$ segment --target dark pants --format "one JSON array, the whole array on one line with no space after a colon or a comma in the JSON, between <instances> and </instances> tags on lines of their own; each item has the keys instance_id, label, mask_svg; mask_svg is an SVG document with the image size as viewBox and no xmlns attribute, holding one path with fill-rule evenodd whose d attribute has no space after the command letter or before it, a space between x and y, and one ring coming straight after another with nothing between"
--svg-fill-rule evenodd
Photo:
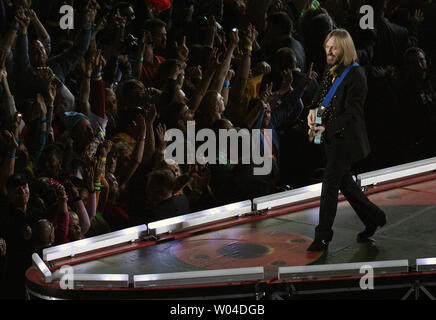
<instances>
[{"instance_id":1,"label":"dark pants","mask_svg":"<svg viewBox=\"0 0 436 320\"><path fill-rule=\"evenodd\" d=\"M322 184L319 218L319 223L315 230L315 238L324 240L331 241L333 234L332 228L336 214L338 201L338 195L340 190L365 226L371 226L375 224L379 224L384 216L384 212L369 200L352 178L351 169L351 165L348 161L341 158L333 151L326 147L327 159L327 163Z\"/></svg>"}]
</instances>

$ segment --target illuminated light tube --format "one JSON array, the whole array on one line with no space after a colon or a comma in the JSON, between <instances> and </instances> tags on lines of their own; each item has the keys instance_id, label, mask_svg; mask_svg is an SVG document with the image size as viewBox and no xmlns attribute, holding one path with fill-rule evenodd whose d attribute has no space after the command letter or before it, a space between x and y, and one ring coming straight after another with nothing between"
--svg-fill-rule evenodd
<instances>
[{"instance_id":1,"label":"illuminated light tube","mask_svg":"<svg viewBox=\"0 0 436 320\"><path fill-rule=\"evenodd\" d=\"M306 280L321 279L337 277L361 276L367 273L371 267L374 275L407 273L409 270L408 260L391 260L387 261L380 261L364 262L340 264L318 265L287 267L279 267L278 272L278 278L281 280Z\"/></svg>"},{"instance_id":2,"label":"illuminated light tube","mask_svg":"<svg viewBox=\"0 0 436 320\"><path fill-rule=\"evenodd\" d=\"M33 267L34 265L43 276L45 282L48 283L52 282L52 273L44 262L39 256L37 253L33 253L32 255L32 259Z\"/></svg>"},{"instance_id":3,"label":"illuminated light tube","mask_svg":"<svg viewBox=\"0 0 436 320\"><path fill-rule=\"evenodd\" d=\"M71 277L72 283L74 288L125 288L129 287L129 274L72 274Z\"/></svg>"},{"instance_id":4,"label":"illuminated light tube","mask_svg":"<svg viewBox=\"0 0 436 320\"><path fill-rule=\"evenodd\" d=\"M383 169L357 175L357 184L362 187L375 184L394 180L428 172L436 170L436 157L418 161Z\"/></svg>"},{"instance_id":5,"label":"illuminated light tube","mask_svg":"<svg viewBox=\"0 0 436 320\"><path fill-rule=\"evenodd\" d=\"M82 253L115 245L139 239L146 235L147 235L147 226L144 224L138 226L132 227L101 235L80 240L48 248L43 250L43 259L46 261L51 261L57 259L71 256Z\"/></svg>"},{"instance_id":6,"label":"illuminated light tube","mask_svg":"<svg viewBox=\"0 0 436 320\"><path fill-rule=\"evenodd\" d=\"M264 279L264 267L250 267L248 268L222 269L218 270L196 271L185 272L167 273L156 274L134 275L134 288L150 288L174 286L203 284L214 283L227 283L245 281L256 281Z\"/></svg>"},{"instance_id":7,"label":"illuminated light tube","mask_svg":"<svg viewBox=\"0 0 436 320\"><path fill-rule=\"evenodd\" d=\"M420 272L429 271L436 271L436 258L422 258L420 259L416 259L416 271Z\"/></svg>"},{"instance_id":8,"label":"illuminated light tube","mask_svg":"<svg viewBox=\"0 0 436 320\"><path fill-rule=\"evenodd\" d=\"M261 210L268 209L298 202L311 199L320 197L322 184L318 182L318 184L311 185L304 187L292 190L277 193L270 195L257 198L253 199L253 210Z\"/></svg>"},{"instance_id":9,"label":"illuminated light tube","mask_svg":"<svg viewBox=\"0 0 436 320\"><path fill-rule=\"evenodd\" d=\"M223 206L205 210L189 214L166 219L153 222L148 224L150 234L155 235L163 234L164 233L180 231L188 228L237 216L247 213L252 212L252 204L250 199L245 201L239 202Z\"/></svg>"}]
</instances>

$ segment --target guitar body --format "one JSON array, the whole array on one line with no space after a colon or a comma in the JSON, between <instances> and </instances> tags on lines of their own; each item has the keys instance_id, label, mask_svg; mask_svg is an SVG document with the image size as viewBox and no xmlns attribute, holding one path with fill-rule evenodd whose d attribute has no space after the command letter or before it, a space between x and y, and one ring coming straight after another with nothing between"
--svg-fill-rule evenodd
<instances>
[{"instance_id":1,"label":"guitar body","mask_svg":"<svg viewBox=\"0 0 436 320\"><path fill-rule=\"evenodd\" d=\"M322 124L322 116L321 116L323 112L323 107L319 107L316 109L315 124L318 125L318 126ZM321 134L314 137L314 143L317 144L321 144L322 142L322 134Z\"/></svg>"},{"instance_id":2,"label":"guitar body","mask_svg":"<svg viewBox=\"0 0 436 320\"><path fill-rule=\"evenodd\" d=\"M322 106L315 109L315 126L318 126L322 124L322 115L325 109L326 108ZM309 142L317 144L321 144L322 142L322 134L317 136L314 136L314 134L313 130L310 130L309 138Z\"/></svg>"}]
</instances>

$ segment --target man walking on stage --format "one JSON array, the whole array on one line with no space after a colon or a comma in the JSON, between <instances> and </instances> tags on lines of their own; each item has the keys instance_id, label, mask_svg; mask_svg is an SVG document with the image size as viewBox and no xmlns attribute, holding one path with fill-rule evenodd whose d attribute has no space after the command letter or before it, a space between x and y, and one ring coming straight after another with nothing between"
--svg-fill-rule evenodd
<instances>
[{"instance_id":1,"label":"man walking on stage","mask_svg":"<svg viewBox=\"0 0 436 320\"><path fill-rule=\"evenodd\" d=\"M387 222L384 212L370 201L353 180L351 172L351 165L355 162L364 158L369 154L370 149L364 119L364 106L367 94L367 82L364 70L357 62L357 55L353 41L349 33L343 29L334 29L326 38L324 45L329 70L324 75L319 93L319 97L315 99L308 116L309 134L311 139L320 140L324 144L327 160L322 186L319 217L319 223L315 230L315 240L306 251L317 252L326 250L333 235L332 227L336 214L339 188L365 226L365 230L358 234L357 241L362 242L370 241L369 237L373 235L378 227L382 226Z\"/></svg>"}]
</instances>

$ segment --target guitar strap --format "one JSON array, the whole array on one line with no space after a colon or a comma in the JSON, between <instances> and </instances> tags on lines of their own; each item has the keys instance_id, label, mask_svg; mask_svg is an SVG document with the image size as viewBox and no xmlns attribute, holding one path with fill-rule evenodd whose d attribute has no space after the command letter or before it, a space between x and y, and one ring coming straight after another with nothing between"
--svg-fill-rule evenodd
<instances>
[{"instance_id":1,"label":"guitar strap","mask_svg":"<svg viewBox=\"0 0 436 320\"><path fill-rule=\"evenodd\" d=\"M351 68L359 66L359 65L356 61L355 63L351 65L346 67L346 68L342 73L340 77L336 79L333 85L328 92L326 96L321 105L326 108L329 104L339 86L351 69Z\"/></svg>"}]
</instances>

